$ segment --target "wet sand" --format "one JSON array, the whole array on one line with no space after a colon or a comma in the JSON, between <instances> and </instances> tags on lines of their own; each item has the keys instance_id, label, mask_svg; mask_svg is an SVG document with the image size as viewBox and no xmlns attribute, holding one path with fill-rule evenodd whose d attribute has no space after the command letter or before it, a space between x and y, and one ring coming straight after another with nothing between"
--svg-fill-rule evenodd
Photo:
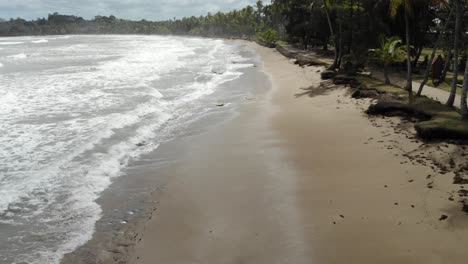
<instances>
[{"instance_id":1,"label":"wet sand","mask_svg":"<svg viewBox=\"0 0 468 264\"><path fill-rule=\"evenodd\" d=\"M468 217L461 209L457 193L461 187L453 184L453 172L437 169L427 156L431 155L443 159L461 151L458 147L446 144L426 145L411 136L407 123L397 118L369 118L362 112L371 101L350 99L347 89L320 82L317 67L300 68L273 50L250 44L264 61L264 69L271 77L273 88L271 93L262 98L256 98L242 108L238 117L205 133L174 143L181 157L162 173L171 177L163 191L154 196L154 210L146 223L139 228L136 245L129 256L129 263L253 263L257 264L312 263L466 263L468 255Z\"/></svg>"}]
</instances>

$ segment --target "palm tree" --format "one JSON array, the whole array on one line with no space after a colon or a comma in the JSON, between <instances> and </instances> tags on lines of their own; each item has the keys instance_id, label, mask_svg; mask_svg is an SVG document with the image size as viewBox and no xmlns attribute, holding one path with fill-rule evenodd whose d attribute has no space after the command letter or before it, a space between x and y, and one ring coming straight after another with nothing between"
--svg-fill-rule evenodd
<instances>
[{"instance_id":1,"label":"palm tree","mask_svg":"<svg viewBox=\"0 0 468 264\"><path fill-rule=\"evenodd\" d=\"M460 0L455 0L455 7L456 17L454 37L454 68L453 73L452 84L451 88L450 95L446 103L447 106L453 106L456 95L457 84L458 78L458 69L459 43L459 39L461 24L461 16L462 16L461 12L462 6L460 2L462 1Z\"/></svg>"},{"instance_id":2,"label":"palm tree","mask_svg":"<svg viewBox=\"0 0 468 264\"><path fill-rule=\"evenodd\" d=\"M388 74L388 67L393 63L399 60L405 55L401 47L402 40L398 37L393 37L386 39L382 36L380 42L381 47L378 49L373 49L369 52L373 53L374 57L381 62L384 66L385 84L391 84Z\"/></svg>"},{"instance_id":3,"label":"palm tree","mask_svg":"<svg viewBox=\"0 0 468 264\"><path fill-rule=\"evenodd\" d=\"M404 8L405 25L406 39L405 37L406 45L406 51L407 57L406 55L407 69L407 80L406 89L408 92L409 99L409 103L412 104L413 100L412 83L412 69L410 51L410 26L409 17L412 12L413 0L389 0L389 4L390 14L391 17L395 17L400 7Z\"/></svg>"},{"instance_id":4,"label":"palm tree","mask_svg":"<svg viewBox=\"0 0 468 264\"><path fill-rule=\"evenodd\" d=\"M468 109L467 102L468 84L468 61L467 59L466 63L464 75L464 79L463 84L461 96L461 111L462 119L464 120L468 120Z\"/></svg>"},{"instance_id":5,"label":"palm tree","mask_svg":"<svg viewBox=\"0 0 468 264\"><path fill-rule=\"evenodd\" d=\"M453 8L450 8L450 11L446 21L443 27L438 33L439 35L437 40L433 48L429 62L428 62L425 74L424 79L421 83L416 95L421 96L423 89L429 78L429 74L431 69L431 66L435 57L436 52L440 45L442 38L447 27L451 19L453 12Z\"/></svg>"},{"instance_id":6,"label":"palm tree","mask_svg":"<svg viewBox=\"0 0 468 264\"><path fill-rule=\"evenodd\" d=\"M330 33L331 38L335 47L334 51L335 55L334 61L332 65L329 68L329 69L334 70L338 67L338 62L339 56L338 45L336 37L334 33L332 22L331 20L329 11L327 6L330 4L328 0L323 0L323 7L325 11L329 27Z\"/></svg>"}]
</instances>

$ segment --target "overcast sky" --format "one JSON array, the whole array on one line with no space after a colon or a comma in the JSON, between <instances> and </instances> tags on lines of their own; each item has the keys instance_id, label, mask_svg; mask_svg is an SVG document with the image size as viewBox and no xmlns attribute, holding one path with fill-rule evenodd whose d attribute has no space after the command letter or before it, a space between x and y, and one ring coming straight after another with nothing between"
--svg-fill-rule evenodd
<instances>
[{"instance_id":1,"label":"overcast sky","mask_svg":"<svg viewBox=\"0 0 468 264\"><path fill-rule=\"evenodd\" d=\"M81 16L87 19L94 17L96 15L114 15L119 18L123 18L137 20L143 19L152 20L163 20L175 17L179 18L192 15L199 16L208 12L227 11L241 8L249 4L253 5L257 0L0 0L0 18L6 19L19 17L27 19L34 19L42 17L47 17L48 13L58 12L62 14L71 14ZM269 2L268 0L263 2Z\"/></svg>"}]
</instances>

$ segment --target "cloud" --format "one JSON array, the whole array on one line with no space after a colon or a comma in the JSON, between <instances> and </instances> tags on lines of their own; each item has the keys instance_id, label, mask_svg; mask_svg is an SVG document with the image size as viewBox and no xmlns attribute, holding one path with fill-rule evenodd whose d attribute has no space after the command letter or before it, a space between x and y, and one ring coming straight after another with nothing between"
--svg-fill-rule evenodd
<instances>
[{"instance_id":1,"label":"cloud","mask_svg":"<svg viewBox=\"0 0 468 264\"><path fill-rule=\"evenodd\" d=\"M27 19L33 19L41 17L47 17L48 13L58 12L62 14L71 14L81 16L88 19L92 18L96 15L114 15L120 18L138 20L142 19L153 20L159 20L170 19L174 17L195 16L203 15L209 12L226 11L243 8L248 5L254 5L257 0L15 0L3 1L0 1L0 17L5 19L19 17Z\"/></svg>"}]
</instances>

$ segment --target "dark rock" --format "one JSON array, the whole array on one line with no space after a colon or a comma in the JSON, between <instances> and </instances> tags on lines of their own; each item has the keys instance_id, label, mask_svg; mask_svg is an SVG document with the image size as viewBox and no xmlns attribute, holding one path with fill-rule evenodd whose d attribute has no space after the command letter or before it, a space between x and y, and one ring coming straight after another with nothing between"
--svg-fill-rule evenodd
<instances>
[{"instance_id":1,"label":"dark rock","mask_svg":"<svg viewBox=\"0 0 468 264\"><path fill-rule=\"evenodd\" d=\"M326 71L321 72L321 78L322 80L326 80L331 79L336 76L337 73L334 71L330 70L326 70Z\"/></svg>"},{"instance_id":2,"label":"dark rock","mask_svg":"<svg viewBox=\"0 0 468 264\"><path fill-rule=\"evenodd\" d=\"M464 203L463 204L462 211L468 214L468 204Z\"/></svg>"},{"instance_id":3,"label":"dark rock","mask_svg":"<svg viewBox=\"0 0 468 264\"><path fill-rule=\"evenodd\" d=\"M412 116L427 120L431 118L427 114L420 112L411 106L405 103L395 102L383 101L379 101L378 103L370 106L366 112L370 115L375 115L398 116Z\"/></svg>"},{"instance_id":4,"label":"dark rock","mask_svg":"<svg viewBox=\"0 0 468 264\"><path fill-rule=\"evenodd\" d=\"M420 137L426 140L451 139L452 140L461 140L466 141L468 138L468 133L466 129L451 125L439 125L436 123L429 121L425 122L421 122L415 125L415 129Z\"/></svg>"},{"instance_id":5,"label":"dark rock","mask_svg":"<svg viewBox=\"0 0 468 264\"><path fill-rule=\"evenodd\" d=\"M465 179L460 176L461 175L456 175L454 178L454 182L452 183L457 184L468 184L468 179Z\"/></svg>"},{"instance_id":6,"label":"dark rock","mask_svg":"<svg viewBox=\"0 0 468 264\"><path fill-rule=\"evenodd\" d=\"M368 89L357 89L350 95L354 98L378 98L380 94L375 90L371 89L367 90Z\"/></svg>"},{"instance_id":7,"label":"dark rock","mask_svg":"<svg viewBox=\"0 0 468 264\"><path fill-rule=\"evenodd\" d=\"M351 87L355 88L359 86L359 82L356 77L351 76L347 75L341 74L340 75L336 75L333 79L333 83L337 85L348 85Z\"/></svg>"}]
</instances>

